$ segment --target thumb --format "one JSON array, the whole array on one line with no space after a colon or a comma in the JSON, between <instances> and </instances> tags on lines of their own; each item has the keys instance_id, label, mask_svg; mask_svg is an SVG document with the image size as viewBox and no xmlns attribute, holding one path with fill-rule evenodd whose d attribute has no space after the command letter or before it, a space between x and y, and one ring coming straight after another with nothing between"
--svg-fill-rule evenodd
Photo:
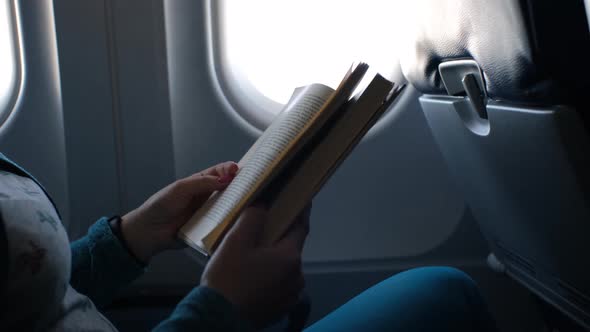
<instances>
[{"instance_id":1,"label":"thumb","mask_svg":"<svg viewBox=\"0 0 590 332\"><path fill-rule=\"evenodd\" d=\"M230 230L224 240L224 242L228 242L229 245L235 245L242 248L255 247L259 245L262 237L264 226L266 224L267 216L267 212L265 209L257 207L250 207L243 211L241 215L234 225Z\"/></svg>"}]
</instances>

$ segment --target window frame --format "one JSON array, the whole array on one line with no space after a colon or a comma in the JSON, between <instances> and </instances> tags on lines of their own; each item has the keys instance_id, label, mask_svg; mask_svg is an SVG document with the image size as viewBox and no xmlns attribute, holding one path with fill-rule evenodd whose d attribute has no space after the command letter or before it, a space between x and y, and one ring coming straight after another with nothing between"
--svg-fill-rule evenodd
<instances>
[{"instance_id":1,"label":"window frame","mask_svg":"<svg viewBox=\"0 0 590 332\"><path fill-rule=\"evenodd\" d=\"M16 0L9 0L6 4L8 11L7 20L10 31L8 33L11 38L10 38L12 58L14 66L14 75L10 80L12 81L7 91L6 92L4 100L0 99L0 128L2 128L14 111L22 89L24 68L22 61L20 33L20 26L18 5Z\"/></svg>"},{"instance_id":2,"label":"window frame","mask_svg":"<svg viewBox=\"0 0 590 332\"><path fill-rule=\"evenodd\" d=\"M267 128L284 105L273 100L267 97L263 94L241 73L230 66L225 65L226 46L222 38L224 26L224 17L221 16L222 8L226 3L223 1L209 0L206 4L206 17L208 33L208 48L212 78L217 87L219 94L229 105L229 109L232 116L236 119L250 131L259 134Z\"/></svg>"},{"instance_id":3,"label":"window frame","mask_svg":"<svg viewBox=\"0 0 590 332\"><path fill-rule=\"evenodd\" d=\"M223 0L206 0L205 5L208 55L210 75L220 98L225 104L225 111L245 129L256 136L260 135L272 122L274 118L282 109L284 105L268 97L262 93L248 80L246 76L227 64L226 46L222 38L224 26L223 8L227 3ZM416 92L407 92L411 89L405 89L401 96L389 108L366 134L362 142L372 139L377 133L383 130L399 116L401 111L413 98L417 98ZM391 74L394 82L400 85L407 84L398 59L397 65Z\"/></svg>"}]
</instances>

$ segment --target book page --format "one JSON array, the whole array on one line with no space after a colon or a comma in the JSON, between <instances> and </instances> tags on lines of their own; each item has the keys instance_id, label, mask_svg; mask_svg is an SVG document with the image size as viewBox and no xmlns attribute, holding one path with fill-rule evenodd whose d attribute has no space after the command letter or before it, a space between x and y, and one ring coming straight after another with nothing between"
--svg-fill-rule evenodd
<instances>
[{"instance_id":1,"label":"book page","mask_svg":"<svg viewBox=\"0 0 590 332\"><path fill-rule=\"evenodd\" d=\"M193 244L197 243L220 223L228 217L232 211L247 195L255 184L259 182L262 176L266 174L275 160L299 133L330 97L335 90L320 84L315 84L296 89L290 102L249 151L240 162L240 168L236 176L227 188L210 199L189 221L181 230L181 238L190 239Z\"/></svg>"},{"instance_id":2,"label":"book page","mask_svg":"<svg viewBox=\"0 0 590 332\"><path fill-rule=\"evenodd\" d=\"M306 91L305 86L296 88L283 109L282 109L280 113L276 115L270 125L266 129L263 133L255 142L237 164L241 167L245 164L260 145L262 141L264 141L275 129L282 120L286 115L290 109L294 108L294 103L298 101L301 93L305 93ZM316 94L321 95L322 93L321 91L317 91ZM321 86L316 88L321 89ZM309 87L313 89L313 87Z\"/></svg>"},{"instance_id":3,"label":"book page","mask_svg":"<svg viewBox=\"0 0 590 332\"><path fill-rule=\"evenodd\" d=\"M331 128L324 130L322 137L318 137L317 143L310 146L303 156L298 156L292 163L293 169L282 178L278 186L279 191L273 194L274 200L269 212L269 223L265 228L262 241L265 244L270 244L279 239L289 227L292 221L318 191L333 172L348 155L353 148L387 108L398 94L388 96L394 85L378 74L358 99L346 108L341 117L334 122Z\"/></svg>"}]
</instances>

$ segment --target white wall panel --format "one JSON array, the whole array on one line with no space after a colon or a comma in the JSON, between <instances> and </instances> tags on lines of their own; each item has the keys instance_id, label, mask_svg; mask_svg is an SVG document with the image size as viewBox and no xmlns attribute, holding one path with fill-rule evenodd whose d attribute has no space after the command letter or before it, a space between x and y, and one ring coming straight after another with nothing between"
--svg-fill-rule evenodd
<instances>
[{"instance_id":1,"label":"white wall panel","mask_svg":"<svg viewBox=\"0 0 590 332\"><path fill-rule=\"evenodd\" d=\"M69 204L65 139L58 64L58 59L52 1L16 1L19 24L21 55L23 66L22 87L14 110L0 129L0 150L29 171L39 180L52 195L67 226L69 219Z\"/></svg>"},{"instance_id":2,"label":"white wall panel","mask_svg":"<svg viewBox=\"0 0 590 332\"><path fill-rule=\"evenodd\" d=\"M108 32L108 8L104 0L55 0L54 4L58 37L59 56L65 130L72 223L69 230L70 238L74 239L86 233L88 227L100 216L118 214L121 208L120 197L121 188L118 179L117 133L114 124L114 112L116 89L113 84L110 55L110 42Z\"/></svg>"}]
</instances>

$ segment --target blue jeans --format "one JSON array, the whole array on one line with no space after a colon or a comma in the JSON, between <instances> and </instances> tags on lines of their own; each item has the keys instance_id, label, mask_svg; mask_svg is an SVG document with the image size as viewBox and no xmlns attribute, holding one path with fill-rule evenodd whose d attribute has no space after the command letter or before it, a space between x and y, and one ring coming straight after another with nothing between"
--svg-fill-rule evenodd
<instances>
[{"instance_id":1,"label":"blue jeans","mask_svg":"<svg viewBox=\"0 0 590 332\"><path fill-rule=\"evenodd\" d=\"M451 331L455 332L470 331L496 331L495 324L474 281L464 273L456 269L445 267L425 267L410 270L400 273L368 289L319 321L307 328L305 332L346 331L394 331L407 332L430 331Z\"/></svg>"}]
</instances>

